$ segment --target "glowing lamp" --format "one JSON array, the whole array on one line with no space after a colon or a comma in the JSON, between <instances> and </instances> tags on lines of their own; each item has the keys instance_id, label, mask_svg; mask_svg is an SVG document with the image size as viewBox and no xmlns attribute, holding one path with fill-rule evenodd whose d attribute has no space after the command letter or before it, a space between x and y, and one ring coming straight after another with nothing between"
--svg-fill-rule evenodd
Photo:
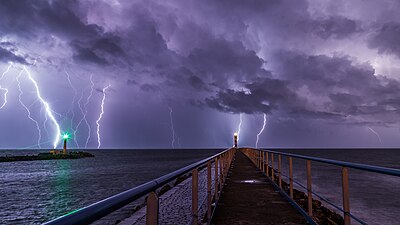
<instances>
[{"instance_id":1,"label":"glowing lamp","mask_svg":"<svg viewBox=\"0 0 400 225\"><path fill-rule=\"evenodd\" d=\"M66 133L62 135L62 138L65 140L71 139L70 138L69 134Z\"/></svg>"}]
</instances>

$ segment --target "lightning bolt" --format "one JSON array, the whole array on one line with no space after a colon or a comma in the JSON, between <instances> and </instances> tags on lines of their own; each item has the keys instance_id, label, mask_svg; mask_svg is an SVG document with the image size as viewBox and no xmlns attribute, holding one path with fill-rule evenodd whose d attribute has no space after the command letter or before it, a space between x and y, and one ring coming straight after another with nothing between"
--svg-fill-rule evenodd
<instances>
[{"instance_id":1,"label":"lightning bolt","mask_svg":"<svg viewBox=\"0 0 400 225\"><path fill-rule=\"evenodd\" d=\"M23 66L24 69L27 74L29 79L33 84L36 90L36 92L37 96L41 103L44 107L47 115L54 124L54 125L56 129L56 133L55 138L53 142L53 148L55 149L57 146L59 142L61 135L60 127L53 114L53 112L50 107L49 105L42 97L37 83L33 78L30 73L27 69L26 66Z\"/></svg>"},{"instance_id":2,"label":"lightning bolt","mask_svg":"<svg viewBox=\"0 0 400 225\"><path fill-rule=\"evenodd\" d=\"M92 79L93 75L91 75L90 78L91 85L90 86L90 92L86 100L83 109L80 103L82 99L83 95L83 92L82 95L78 102L80 110L83 115L83 116L77 125L74 133L74 137L76 136L76 132L83 121L84 121L88 128L88 136L86 140L85 147L86 149L91 136L91 128L86 118L88 112L88 108L87 107L93 94L94 88L94 83Z\"/></svg>"},{"instance_id":3,"label":"lightning bolt","mask_svg":"<svg viewBox=\"0 0 400 225\"><path fill-rule=\"evenodd\" d=\"M45 118L43 124L44 129L47 135L48 138L49 136L49 132L48 132L46 124L47 124L48 118L47 114L43 114L45 115ZM42 113L42 109L41 107L41 111Z\"/></svg>"},{"instance_id":4,"label":"lightning bolt","mask_svg":"<svg viewBox=\"0 0 400 225\"><path fill-rule=\"evenodd\" d=\"M370 127L366 127L374 134L375 134L379 141L382 146L383 143L380 136L375 130Z\"/></svg>"},{"instance_id":5,"label":"lightning bolt","mask_svg":"<svg viewBox=\"0 0 400 225\"><path fill-rule=\"evenodd\" d=\"M172 117L173 111L171 107L169 107L170 113L170 117L171 129L172 137L171 144L172 148L175 148L175 131L173 121L173 115Z\"/></svg>"},{"instance_id":6,"label":"lightning bolt","mask_svg":"<svg viewBox=\"0 0 400 225\"><path fill-rule=\"evenodd\" d=\"M237 132L236 132L238 136L238 141L239 139L241 130L242 122L242 114L240 114L239 117L239 123Z\"/></svg>"},{"instance_id":7,"label":"lightning bolt","mask_svg":"<svg viewBox=\"0 0 400 225\"><path fill-rule=\"evenodd\" d=\"M3 99L4 99L3 103L0 107L1 110L7 103L7 99L8 89L3 87L0 84L0 90L3 90L4 92ZM11 62L9 66L8 66L7 70L3 72L1 78L0 76L0 81L4 78L5 74L7 74L8 73L10 69L13 64Z\"/></svg>"},{"instance_id":8,"label":"lightning bolt","mask_svg":"<svg viewBox=\"0 0 400 225\"><path fill-rule=\"evenodd\" d=\"M85 145L85 147L86 149L91 136L91 128L86 118L88 111L87 107L91 98L93 94L94 87L94 83L92 79L93 74L92 76L91 74L90 79L91 84L90 89L90 93L86 100L85 105L84 103L85 112L83 118L88 128L88 136Z\"/></svg>"},{"instance_id":9,"label":"lightning bolt","mask_svg":"<svg viewBox=\"0 0 400 225\"><path fill-rule=\"evenodd\" d=\"M256 144L256 149L258 148L259 136L261 135L265 128L266 124L266 115L264 112L263 117L263 125L260 131L257 135Z\"/></svg>"},{"instance_id":10,"label":"lightning bolt","mask_svg":"<svg viewBox=\"0 0 400 225\"><path fill-rule=\"evenodd\" d=\"M104 87L102 91L103 95L103 97L101 103L101 112L98 119L96 120L97 128L97 136L98 144L97 148L99 149L101 145L100 132L100 122L103 116L104 112L104 105L106 97L106 90L112 85L107 85L109 86Z\"/></svg>"},{"instance_id":11,"label":"lightning bolt","mask_svg":"<svg viewBox=\"0 0 400 225\"><path fill-rule=\"evenodd\" d=\"M22 98L23 92L21 88L21 84L20 80L19 80L22 75L23 71L24 72L22 69L21 71L18 75L16 79L18 88L19 90L19 101L20 103L27 112L28 116L28 117L31 121L35 123L38 133L38 138L37 145L40 149L41 147L40 143L41 139L41 130L38 121L37 121L33 118L32 118L30 109L23 103Z\"/></svg>"},{"instance_id":12,"label":"lightning bolt","mask_svg":"<svg viewBox=\"0 0 400 225\"><path fill-rule=\"evenodd\" d=\"M77 90L73 85L70 78L70 74L64 69L65 74L67 75L67 79L70 86L74 93L74 94L70 108L67 113L68 116L71 111L72 113L72 118L71 116L70 126L74 134L74 141L77 147L79 148L79 146L75 137L76 130L73 129L73 122L75 117L75 113L74 108L75 102L77 95Z\"/></svg>"},{"instance_id":13,"label":"lightning bolt","mask_svg":"<svg viewBox=\"0 0 400 225\"><path fill-rule=\"evenodd\" d=\"M73 131L74 142L79 149L79 145L77 141L77 138L74 137L76 137L76 133L83 120L83 116L80 121L78 123L76 127ZM78 101L78 105L82 115L84 115L84 113L83 109L81 105L81 102L83 98L84 93L86 89L82 91L81 96Z\"/></svg>"}]
</instances>

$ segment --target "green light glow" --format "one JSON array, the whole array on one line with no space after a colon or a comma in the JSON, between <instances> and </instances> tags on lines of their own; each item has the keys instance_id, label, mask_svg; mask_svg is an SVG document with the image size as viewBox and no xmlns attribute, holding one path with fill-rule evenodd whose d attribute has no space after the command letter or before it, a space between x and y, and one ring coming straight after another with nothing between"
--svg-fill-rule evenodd
<instances>
[{"instance_id":1,"label":"green light glow","mask_svg":"<svg viewBox=\"0 0 400 225\"><path fill-rule=\"evenodd\" d=\"M63 139L66 140L70 139L70 135L68 133L64 133L62 136Z\"/></svg>"}]
</instances>

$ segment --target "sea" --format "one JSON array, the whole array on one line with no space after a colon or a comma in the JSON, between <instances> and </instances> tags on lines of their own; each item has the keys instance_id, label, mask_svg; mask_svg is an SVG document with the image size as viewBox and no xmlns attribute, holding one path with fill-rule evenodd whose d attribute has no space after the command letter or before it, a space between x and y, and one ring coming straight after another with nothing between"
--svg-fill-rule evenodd
<instances>
[{"instance_id":1,"label":"sea","mask_svg":"<svg viewBox=\"0 0 400 225\"><path fill-rule=\"evenodd\" d=\"M12 162L0 163L0 224L40 224L75 210L134 187L217 153L225 149L108 149L106 150L86 150L96 156L92 158L86 158L74 160L59 160ZM351 169L349 173L350 187L350 199L351 213L369 224L399 224L400 206L400 177L395 177ZM351 149L343 150L325 149L323 150L279 150L292 153L353 162L400 169L400 150L394 149ZM313 190L341 208L341 167L312 162L312 174ZM117 212L110 215L96 224L112 224L132 214L132 208L125 207ZM294 158L294 179L305 185L306 169L306 161ZM36 150L0 150L0 156L11 155L31 155L40 152ZM288 173L287 158L283 157L282 161L283 175ZM294 185L296 189L303 190L299 185ZM138 205L143 203L143 199L135 203ZM328 204L324 203L329 208L336 209ZM355 220L351 224L358 224Z\"/></svg>"}]
</instances>

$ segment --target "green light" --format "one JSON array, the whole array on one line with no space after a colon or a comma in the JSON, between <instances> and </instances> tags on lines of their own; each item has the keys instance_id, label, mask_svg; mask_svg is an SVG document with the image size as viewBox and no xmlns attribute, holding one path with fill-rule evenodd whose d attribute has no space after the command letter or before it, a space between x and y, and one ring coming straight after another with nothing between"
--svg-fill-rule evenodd
<instances>
[{"instance_id":1,"label":"green light","mask_svg":"<svg viewBox=\"0 0 400 225\"><path fill-rule=\"evenodd\" d=\"M68 133L64 133L62 136L63 139L66 140L70 139L70 135Z\"/></svg>"}]
</instances>

